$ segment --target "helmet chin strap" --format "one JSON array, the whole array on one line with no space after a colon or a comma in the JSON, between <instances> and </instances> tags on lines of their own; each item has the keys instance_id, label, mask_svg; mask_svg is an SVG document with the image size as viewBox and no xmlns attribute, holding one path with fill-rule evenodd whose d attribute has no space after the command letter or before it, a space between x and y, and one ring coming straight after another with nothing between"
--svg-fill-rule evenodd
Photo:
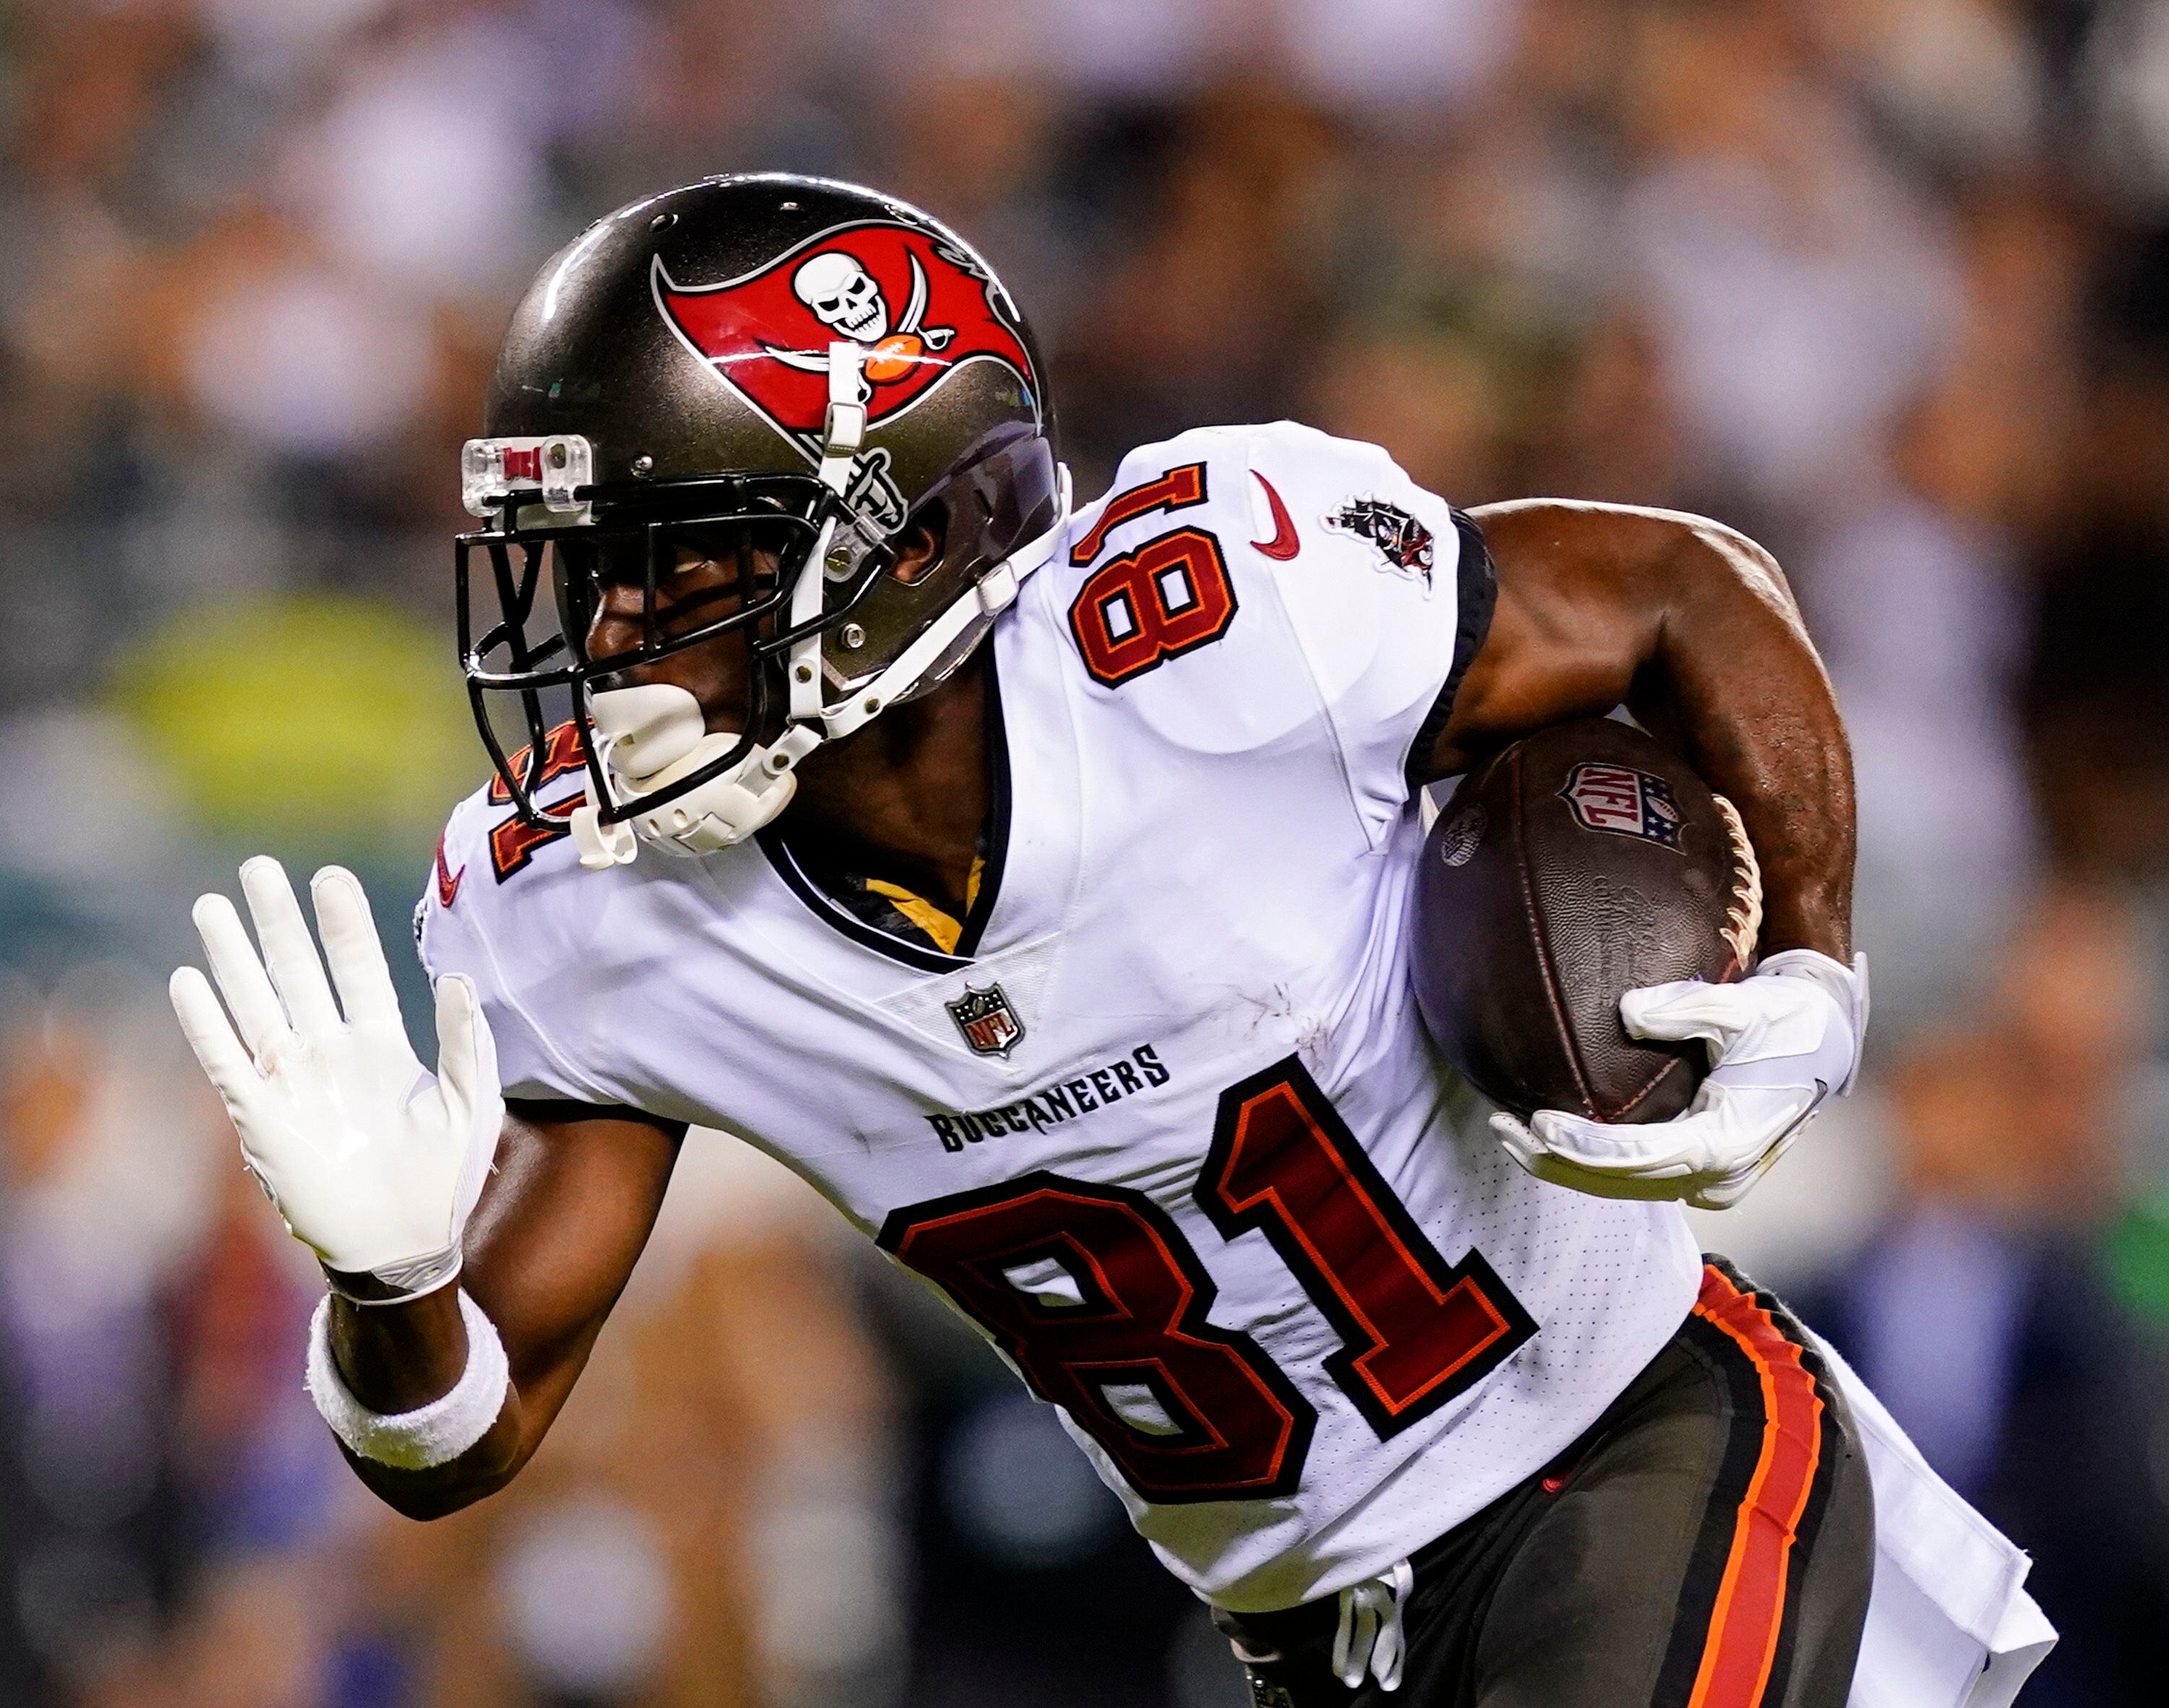
<instances>
[{"instance_id":1,"label":"helmet chin strap","mask_svg":"<svg viewBox=\"0 0 2169 1708\"><path fill-rule=\"evenodd\" d=\"M772 747L756 744L738 763L679 798L621 822L602 823L591 778L588 801L572 816L572 830L582 865L594 870L632 861L643 842L668 854L690 857L709 854L744 840L779 814L794 793L797 779L791 766L820 739L804 726L796 726ZM672 684L656 684L595 692L588 696L588 713L614 793L626 801L654 793L711 764L738 742L737 732L707 731L699 702L689 690Z\"/></svg>"},{"instance_id":2,"label":"helmet chin strap","mask_svg":"<svg viewBox=\"0 0 2169 1708\"><path fill-rule=\"evenodd\" d=\"M841 705L823 704L819 631L792 644L788 662L790 726L772 745L755 744L739 761L680 797L623 822L605 824L590 776L588 799L569 822L582 865L593 870L631 863L642 842L674 855L697 857L743 842L781 814L796 790L797 764L822 743L851 733L913 689L973 626L986 625L1015 601L1021 583L1051 559L1069 516L1071 485L1063 469L1057 517L1049 529L989 569L887 668ZM714 762L739 741L738 732L709 732L695 696L682 687L658 684L590 692L585 705L613 794L626 802L658 791ZM849 486L864 430L865 410L856 398L862 349L839 342L830 346L830 399L819 479L840 495ZM825 559L836 528L833 516L823 525L793 588L790 620L794 627L817 620L823 601Z\"/></svg>"}]
</instances>

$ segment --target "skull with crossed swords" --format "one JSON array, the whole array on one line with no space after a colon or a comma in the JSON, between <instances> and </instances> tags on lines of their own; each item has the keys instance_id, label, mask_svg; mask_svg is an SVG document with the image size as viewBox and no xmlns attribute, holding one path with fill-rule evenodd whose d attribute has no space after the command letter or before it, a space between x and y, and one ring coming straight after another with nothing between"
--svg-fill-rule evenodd
<instances>
[{"instance_id":1,"label":"skull with crossed swords","mask_svg":"<svg viewBox=\"0 0 2169 1708\"><path fill-rule=\"evenodd\" d=\"M844 250L828 248L802 262L791 278L794 293L823 324L844 338L871 347L863 370L867 380L877 383L903 378L927 351L941 352L954 337L954 328L922 325L930 295L926 274L917 255L908 255L912 279L909 300L891 332L887 304L879 286L858 258ZM764 344L765 354L782 363L807 371L826 371L828 357Z\"/></svg>"}]
</instances>

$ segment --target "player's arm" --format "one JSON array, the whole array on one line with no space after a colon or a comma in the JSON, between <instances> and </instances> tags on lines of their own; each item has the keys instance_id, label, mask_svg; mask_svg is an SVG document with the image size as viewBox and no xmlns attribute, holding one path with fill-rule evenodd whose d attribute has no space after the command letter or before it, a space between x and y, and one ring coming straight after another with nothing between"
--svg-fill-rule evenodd
<instances>
[{"instance_id":1,"label":"player's arm","mask_svg":"<svg viewBox=\"0 0 2169 1708\"><path fill-rule=\"evenodd\" d=\"M491 1179L465 1232L460 1284L496 1328L510 1373L502 1410L481 1439L446 1463L419 1469L398 1468L344 1450L360 1478L395 1509L413 1519L440 1517L492 1493L509 1482L534 1454L573 1386L653 1226L685 1128L631 1113L564 1104L509 1104ZM450 1394L468 1366L471 1350L455 1287L445 1286L404 1304L360 1305L334 1293L328 1326L329 1349L338 1374L356 1401L379 1414L410 1413ZM366 1291L365 1277L341 1275L342 1286Z\"/></svg>"},{"instance_id":2,"label":"player's arm","mask_svg":"<svg viewBox=\"0 0 2169 1708\"><path fill-rule=\"evenodd\" d=\"M333 1286L312 1324L306 1386L363 1480L397 1510L419 1519L449 1513L501 1487L532 1454L571 1388L653 1226L684 1130L626 1112L534 1103L508 1108L501 1093L493 1037L472 981L455 974L435 981L436 1072L426 1072L411 1048L365 894L350 872L328 867L312 885L322 958L283 870L261 856L241 870L256 940L224 895L203 897L194 913L216 988L194 966L175 972L171 993L185 1035L235 1123L244 1160L293 1235L316 1252Z\"/></svg>"},{"instance_id":3,"label":"player's arm","mask_svg":"<svg viewBox=\"0 0 2169 1708\"><path fill-rule=\"evenodd\" d=\"M1705 1041L1713 1066L1689 1111L1669 1123L1612 1127L1563 1111L1539 1111L1526 1126L1504 1114L1493 1121L1514 1158L1541 1178L1605 1195L1680 1198L1710 1208L1735 1203L1770 1168L1827 1098L1851 1084L1867 1011L1864 964L1848 961L1856 827L1851 758L1835 698L1778 565L1763 549L1719 524L1672 513L1555 501L1524 501L1475 511L1497 570L1497 598L1491 628L1470 664L1429 762L1439 777L1539 727L1623 705L1674 744L1739 811L1761 865L1766 902L1761 958L1752 976L1727 987L1686 982L1628 993L1621 1009L1628 1030L1643 1037Z\"/></svg>"},{"instance_id":4,"label":"player's arm","mask_svg":"<svg viewBox=\"0 0 2169 1708\"><path fill-rule=\"evenodd\" d=\"M1552 723L1628 705L1644 725L1678 748L1709 785L1739 808L1761 863L1765 888L1764 952L1807 948L1841 961L1849 957L1855 828L1852 774L1845 732L1830 684L1778 564L1757 545L1717 523L1674 513L1539 499L1495 505L1472 513L1489 543L1497 574L1497 600L1489 635L1472 661L1431 757L1432 776L1452 775L1479 757Z\"/></svg>"}]
</instances>

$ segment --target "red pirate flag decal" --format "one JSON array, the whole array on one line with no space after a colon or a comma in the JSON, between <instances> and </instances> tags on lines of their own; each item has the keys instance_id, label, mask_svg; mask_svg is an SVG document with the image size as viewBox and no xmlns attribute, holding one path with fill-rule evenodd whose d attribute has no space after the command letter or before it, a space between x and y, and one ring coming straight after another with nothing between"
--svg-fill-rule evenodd
<instances>
[{"instance_id":1,"label":"red pirate flag decal","mask_svg":"<svg viewBox=\"0 0 2169 1708\"><path fill-rule=\"evenodd\" d=\"M871 427L898 415L967 362L992 359L1011 368L1036 401L1038 380L996 285L972 256L930 232L901 224L868 222L835 228L807 242L755 273L713 285L680 286L656 259L652 279L658 305L674 330L729 385L793 437L820 433L828 402L827 350L831 341L848 340L865 346L867 420Z\"/></svg>"}]
</instances>

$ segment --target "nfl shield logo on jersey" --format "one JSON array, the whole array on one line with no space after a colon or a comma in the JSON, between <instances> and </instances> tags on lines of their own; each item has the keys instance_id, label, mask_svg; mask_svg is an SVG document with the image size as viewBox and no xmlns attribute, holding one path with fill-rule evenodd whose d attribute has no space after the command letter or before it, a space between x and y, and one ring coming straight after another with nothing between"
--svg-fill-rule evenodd
<instances>
[{"instance_id":1,"label":"nfl shield logo on jersey","mask_svg":"<svg viewBox=\"0 0 2169 1708\"><path fill-rule=\"evenodd\" d=\"M978 1054L1005 1056L1024 1035L1024 1028L999 982L983 989L967 987L963 995L944 1004L971 1049Z\"/></svg>"},{"instance_id":2,"label":"nfl shield logo on jersey","mask_svg":"<svg viewBox=\"0 0 2169 1708\"><path fill-rule=\"evenodd\" d=\"M1617 764L1585 761L1575 766L1559 792L1585 829L1633 836L1676 850L1682 826L1682 814L1669 785L1662 779Z\"/></svg>"}]
</instances>

